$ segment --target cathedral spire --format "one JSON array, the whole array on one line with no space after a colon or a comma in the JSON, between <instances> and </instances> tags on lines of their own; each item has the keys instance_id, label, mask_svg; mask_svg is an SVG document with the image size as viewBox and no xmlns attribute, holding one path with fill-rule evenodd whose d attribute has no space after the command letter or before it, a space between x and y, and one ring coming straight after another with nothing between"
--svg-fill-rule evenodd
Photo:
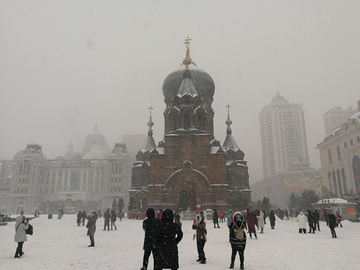
<instances>
[{"instance_id":1,"label":"cathedral spire","mask_svg":"<svg viewBox=\"0 0 360 270\"><path fill-rule=\"evenodd\" d=\"M149 130L147 131L152 132L152 127L154 124L152 121L152 112L153 108L151 106L148 108L150 112L150 118L148 123L146 124L149 126Z\"/></svg>"},{"instance_id":2,"label":"cathedral spire","mask_svg":"<svg viewBox=\"0 0 360 270\"><path fill-rule=\"evenodd\" d=\"M192 39L191 40L188 36L187 39L186 38L184 44L186 44L186 56L184 60L183 59L183 63L185 66L185 70L189 70L189 66L192 62L193 63L191 58L190 55L190 42Z\"/></svg>"},{"instance_id":3,"label":"cathedral spire","mask_svg":"<svg viewBox=\"0 0 360 270\"><path fill-rule=\"evenodd\" d=\"M231 131L231 127L230 127L232 123L232 121L230 119L230 107L232 107L228 104L226 107L228 108L228 118L226 122L225 122L227 125L227 131Z\"/></svg>"}]
</instances>

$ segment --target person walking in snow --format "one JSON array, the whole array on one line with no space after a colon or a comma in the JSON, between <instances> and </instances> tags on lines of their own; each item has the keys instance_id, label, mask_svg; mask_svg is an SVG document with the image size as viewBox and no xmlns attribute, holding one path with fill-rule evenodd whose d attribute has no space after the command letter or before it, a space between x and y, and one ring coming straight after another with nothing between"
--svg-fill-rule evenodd
<instances>
[{"instance_id":1,"label":"person walking in snow","mask_svg":"<svg viewBox=\"0 0 360 270\"><path fill-rule=\"evenodd\" d=\"M306 224L308 220L308 218L304 215L305 214L301 211L297 217L297 221L299 224L299 233L300 233L304 232L302 233L306 234Z\"/></svg>"},{"instance_id":2,"label":"person walking in snow","mask_svg":"<svg viewBox=\"0 0 360 270\"><path fill-rule=\"evenodd\" d=\"M338 210L336 213L336 217L338 225L340 225L340 227L343 227L341 223L341 216Z\"/></svg>"},{"instance_id":3,"label":"person walking in snow","mask_svg":"<svg viewBox=\"0 0 360 270\"><path fill-rule=\"evenodd\" d=\"M314 222L314 220L312 214L310 210L307 210L308 214L307 219L308 217L309 229L309 233L315 233Z\"/></svg>"},{"instance_id":4,"label":"person walking in snow","mask_svg":"<svg viewBox=\"0 0 360 270\"><path fill-rule=\"evenodd\" d=\"M213 218L214 228L220 228L219 226L218 219L218 214L216 209L214 209ZM217 227L216 226L217 224Z\"/></svg>"},{"instance_id":5,"label":"person walking in snow","mask_svg":"<svg viewBox=\"0 0 360 270\"><path fill-rule=\"evenodd\" d=\"M88 233L90 240L90 245L87 247L94 247L95 245L94 237L96 229L96 220L98 219L96 211L92 211L91 214L91 216L85 218L88 219L88 222L86 226L88 229Z\"/></svg>"},{"instance_id":6,"label":"person walking in snow","mask_svg":"<svg viewBox=\"0 0 360 270\"><path fill-rule=\"evenodd\" d=\"M192 228L194 230L196 230L196 239L197 245L198 257L197 262L201 263L202 264L206 264L206 258L204 250L204 247L207 240L207 236L206 223L204 220L205 219L203 211L200 211L193 223Z\"/></svg>"},{"instance_id":7,"label":"person walking in snow","mask_svg":"<svg viewBox=\"0 0 360 270\"><path fill-rule=\"evenodd\" d=\"M253 212L250 212L248 208L245 216L247 221L248 231L248 232L250 236L250 238L252 238L252 234L253 232L255 237L257 240L257 236L254 223L254 217Z\"/></svg>"},{"instance_id":8,"label":"person walking in snow","mask_svg":"<svg viewBox=\"0 0 360 270\"><path fill-rule=\"evenodd\" d=\"M107 230L106 229L106 226L108 231L109 231L110 220L111 214L110 216L110 211L111 210L107 209L104 214L103 217L104 215L104 227L103 231Z\"/></svg>"},{"instance_id":9,"label":"person walking in snow","mask_svg":"<svg viewBox=\"0 0 360 270\"><path fill-rule=\"evenodd\" d=\"M182 240L183 233L179 226L173 222L174 218L173 211L170 209L165 209L162 214L162 220L160 225L159 244L159 259L160 257L159 263L160 269L170 269L174 270L179 268L178 251L178 246L177 248L178 243Z\"/></svg>"},{"instance_id":10,"label":"person walking in snow","mask_svg":"<svg viewBox=\"0 0 360 270\"><path fill-rule=\"evenodd\" d=\"M330 229L332 236L332 238L337 238L335 230L335 227L337 227L337 221L336 217L332 212L331 210L327 210L328 225Z\"/></svg>"},{"instance_id":11,"label":"person walking in snow","mask_svg":"<svg viewBox=\"0 0 360 270\"><path fill-rule=\"evenodd\" d=\"M145 232L144 243L143 248L144 252L143 259L143 265L141 269L142 270L147 270L148 265L148 261L151 253L153 254L154 266L154 270L159 270L161 269L156 267L160 267L158 260L159 252L158 253L159 246L159 242L158 244L159 239L160 229L160 223L161 223L159 219L155 218L155 210L152 208L148 208L146 212L146 217L143 222L143 229Z\"/></svg>"},{"instance_id":12,"label":"person walking in snow","mask_svg":"<svg viewBox=\"0 0 360 270\"><path fill-rule=\"evenodd\" d=\"M273 210L271 210L269 216L270 223L271 227L271 229L275 229L275 223L276 219L275 214Z\"/></svg>"},{"instance_id":13,"label":"person walking in snow","mask_svg":"<svg viewBox=\"0 0 360 270\"><path fill-rule=\"evenodd\" d=\"M320 218L320 215L316 209L315 209L312 215L313 215L314 225L314 227L315 231L317 227L318 231L320 231L320 226L319 222Z\"/></svg>"},{"instance_id":14,"label":"person walking in snow","mask_svg":"<svg viewBox=\"0 0 360 270\"><path fill-rule=\"evenodd\" d=\"M260 211L262 212L258 212L257 221L258 219L258 226L260 229L261 230L260 233L263 233L264 225L264 211Z\"/></svg>"},{"instance_id":15,"label":"person walking in snow","mask_svg":"<svg viewBox=\"0 0 360 270\"><path fill-rule=\"evenodd\" d=\"M112 231L114 226L115 230L117 230L117 228L115 224L117 217L114 209L113 211L112 209L111 214L111 229Z\"/></svg>"},{"instance_id":16,"label":"person walking in snow","mask_svg":"<svg viewBox=\"0 0 360 270\"><path fill-rule=\"evenodd\" d=\"M87 218L87 214L85 210L83 210L82 215L82 226L84 226L85 220Z\"/></svg>"},{"instance_id":17,"label":"person walking in snow","mask_svg":"<svg viewBox=\"0 0 360 270\"><path fill-rule=\"evenodd\" d=\"M219 213L220 222L223 223L225 219L224 217L224 213L222 209Z\"/></svg>"},{"instance_id":18,"label":"person walking in snow","mask_svg":"<svg viewBox=\"0 0 360 270\"><path fill-rule=\"evenodd\" d=\"M20 216L16 217L14 241L18 243L14 258L19 258L24 254L23 249L23 245L25 241L27 241L26 231L29 227L28 223L29 223L28 219L25 218L25 216Z\"/></svg>"},{"instance_id":19,"label":"person walking in snow","mask_svg":"<svg viewBox=\"0 0 360 270\"><path fill-rule=\"evenodd\" d=\"M82 217L82 214L80 210L77 215L77 225L80 226Z\"/></svg>"},{"instance_id":20,"label":"person walking in snow","mask_svg":"<svg viewBox=\"0 0 360 270\"><path fill-rule=\"evenodd\" d=\"M246 223L244 219L241 215L240 212L235 212L234 215L234 219L232 223L230 224L229 229L229 241L231 245L232 250L231 259L230 269L234 269L234 264L237 252L238 254L239 252L240 260L240 269L244 269L244 252L246 245L246 234L243 229L246 229Z\"/></svg>"}]
</instances>

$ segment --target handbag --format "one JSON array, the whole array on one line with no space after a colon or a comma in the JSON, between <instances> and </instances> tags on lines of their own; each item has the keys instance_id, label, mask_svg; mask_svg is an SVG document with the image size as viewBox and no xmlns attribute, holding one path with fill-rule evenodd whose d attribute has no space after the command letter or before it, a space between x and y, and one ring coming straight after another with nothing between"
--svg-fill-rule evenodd
<instances>
[{"instance_id":1,"label":"handbag","mask_svg":"<svg viewBox=\"0 0 360 270\"><path fill-rule=\"evenodd\" d=\"M33 235L33 226L30 224L28 224L28 228L29 229L25 230L26 234Z\"/></svg>"}]
</instances>

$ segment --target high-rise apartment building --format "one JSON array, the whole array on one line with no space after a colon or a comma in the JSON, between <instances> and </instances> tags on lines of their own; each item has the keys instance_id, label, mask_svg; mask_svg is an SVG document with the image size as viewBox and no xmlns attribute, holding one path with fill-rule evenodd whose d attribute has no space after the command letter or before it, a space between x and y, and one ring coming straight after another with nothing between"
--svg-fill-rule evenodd
<instances>
[{"instance_id":1,"label":"high-rise apartment building","mask_svg":"<svg viewBox=\"0 0 360 270\"><path fill-rule=\"evenodd\" d=\"M259 116L261 136L264 178L286 171L297 170L301 168L305 168L310 166L308 154L306 131L305 124L304 111L301 104L297 103L289 103L284 97L277 93L269 105L264 106Z\"/></svg>"},{"instance_id":2,"label":"high-rise apartment building","mask_svg":"<svg viewBox=\"0 0 360 270\"><path fill-rule=\"evenodd\" d=\"M348 119L352 117L354 114L358 112L357 108L353 109L352 107L348 107L348 108L349 109L345 110L343 108L338 106L333 108L323 115L324 119L325 129L326 135L328 134L335 129L339 127L344 123L348 121Z\"/></svg>"}]
</instances>

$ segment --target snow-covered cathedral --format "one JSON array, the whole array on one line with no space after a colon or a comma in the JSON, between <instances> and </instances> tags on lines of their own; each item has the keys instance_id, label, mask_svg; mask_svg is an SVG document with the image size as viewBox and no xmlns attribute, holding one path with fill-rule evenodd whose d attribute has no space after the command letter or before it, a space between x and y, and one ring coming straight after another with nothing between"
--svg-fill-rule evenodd
<instances>
[{"instance_id":1,"label":"snow-covered cathedral","mask_svg":"<svg viewBox=\"0 0 360 270\"><path fill-rule=\"evenodd\" d=\"M226 138L222 145L214 138L214 112L212 105L215 88L214 81L208 73L196 67L190 56L190 38L185 40L186 48L186 55L181 68L169 74L163 84L163 91L166 107L164 111L165 126L164 139L156 145L153 138L151 107L150 108L150 115L148 135L142 149L138 152L132 169L129 210L129 216L139 211L142 212L150 206L157 210L167 208L173 209L194 210L199 207L203 209L220 209L224 210L247 207L251 200L251 191L249 185L248 167L243 154L232 134L229 105L226 134Z\"/></svg>"}]
</instances>

